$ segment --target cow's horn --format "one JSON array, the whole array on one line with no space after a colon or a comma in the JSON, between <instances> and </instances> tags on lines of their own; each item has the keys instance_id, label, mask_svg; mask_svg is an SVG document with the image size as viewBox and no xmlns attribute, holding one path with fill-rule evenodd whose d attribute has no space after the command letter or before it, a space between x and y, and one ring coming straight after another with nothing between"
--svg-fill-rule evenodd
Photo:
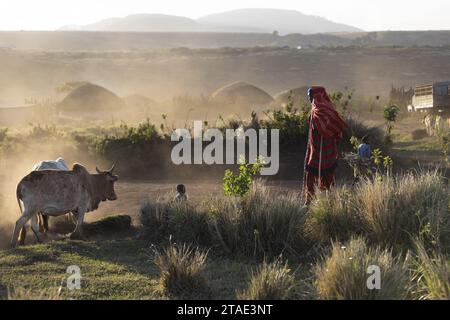
<instances>
[{"instance_id":1,"label":"cow's horn","mask_svg":"<svg viewBox=\"0 0 450 320\"><path fill-rule=\"evenodd\" d=\"M111 174L112 174L115 167L115 163L114 163L109 171Z\"/></svg>"},{"instance_id":2,"label":"cow's horn","mask_svg":"<svg viewBox=\"0 0 450 320\"><path fill-rule=\"evenodd\" d=\"M97 173L100 173L98 174L102 173L98 168L96 165L96 169Z\"/></svg>"}]
</instances>

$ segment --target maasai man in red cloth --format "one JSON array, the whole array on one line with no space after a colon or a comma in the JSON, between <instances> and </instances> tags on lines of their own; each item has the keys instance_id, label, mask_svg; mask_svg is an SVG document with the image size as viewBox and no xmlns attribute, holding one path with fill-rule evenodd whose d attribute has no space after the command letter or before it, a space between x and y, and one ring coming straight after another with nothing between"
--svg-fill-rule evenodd
<instances>
[{"instance_id":1,"label":"maasai man in red cloth","mask_svg":"<svg viewBox=\"0 0 450 320\"><path fill-rule=\"evenodd\" d=\"M315 193L315 189L318 185L321 190L328 190L334 185L335 179L335 172L339 157L337 143L342 137L347 125L340 116L331 102L324 88L322 87L312 87L307 91L312 105L311 114L309 122L309 134L307 150L305 160L305 167L304 184L306 184L306 203L310 202Z\"/></svg>"}]
</instances>

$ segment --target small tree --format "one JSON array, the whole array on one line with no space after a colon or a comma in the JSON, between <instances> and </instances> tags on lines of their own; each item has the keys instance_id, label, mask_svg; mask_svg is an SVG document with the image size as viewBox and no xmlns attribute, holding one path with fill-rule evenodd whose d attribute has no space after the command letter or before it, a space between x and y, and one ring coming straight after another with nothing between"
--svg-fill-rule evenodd
<instances>
[{"instance_id":1,"label":"small tree","mask_svg":"<svg viewBox=\"0 0 450 320\"><path fill-rule=\"evenodd\" d=\"M386 122L386 142L388 143L392 143L392 132L394 124L397 119L398 114L399 110L398 106L394 105L389 105L391 106L385 106L384 111L384 118Z\"/></svg>"},{"instance_id":2,"label":"small tree","mask_svg":"<svg viewBox=\"0 0 450 320\"><path fill-rule=\"evenodd\" d=\"M242 197L247 194L251 187L253 183L254 177L259 174L264 164L262 158L258 157L255 164L246 163L245 158L241 156L239 169L239 173L235 174L230 170L226 170L223 180L223 185L224 191L226 195L240 196Z\"/></svg>"}]
</instances>

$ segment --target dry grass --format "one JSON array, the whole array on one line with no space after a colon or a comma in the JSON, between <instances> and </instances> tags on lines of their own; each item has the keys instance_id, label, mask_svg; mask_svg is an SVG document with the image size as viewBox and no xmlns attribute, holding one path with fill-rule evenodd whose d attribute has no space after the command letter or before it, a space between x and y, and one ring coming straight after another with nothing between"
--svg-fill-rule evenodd
<instances>
[{"instance_id":1,"label":"dry grass","mask_svg":"<svg viewBox=\"0 0 450 320\"><path fill-rule=\"evenodd\" d=\"M249 287L243 292L238 295L238 299L249 300L282 300L291 298L295 287L295 276L287 264L282 262L280 258L271 263L264 262L256 271L252 273Z\"/></svg>"},{"instance_id":2,"label":"dry grass","mask_svg":"<svg viewBox=\"0 0 450 320\"><path fill-rule=\"evenodd\" d=\"M304 249L305 243L302 234L303 225L307 209L302 205L297 196L293 194L281 195L274 194L262 185L258 185L255 189L241 199L228 199L224 201L218 201L209 208L213 233L213 239L219 243L226 252L233 254L241 254L256 257L276 257L282 253L295 254Z\"/></svg>"},{"instance_id":3,"label":"dry grass","mask_svg":"<svg viewBox=\"0 0 450 320\"><path fill-rule=\"evenodd\" d=\"M193 247L185 244L181 245L171 244L161 252L156 251L154 262L160 270L160 276L159 280L160 290L167 295L184 298L198 298L209 293L204 279L201 275L201 272L204 268L205 263L208 253Z\"/></svg>"},{"instance_id":4,"label":"dry grass","mask_svg":"<svg viewBox=\"0 0 450 320\"><path fill-rule=\"evenodd\" d=\"M435 173L424 173L416 175L409 174L393 179L384 179L383 181L365 182L358 187L356 192L360 214L366 222L371 240L391 246L406 245L411 246L411 236L419 236L425 232L430 241L438 241L443 238L445 229L448 224L448 214L449 194L440 177Z\"/></svg>"},{"instance_id":5,"label":"dry grass","mask_svg":"<svg viewBox=\"0 0 450 320\"><path fill-rule=\"evenodd\" d=\"M400 257L393 257L391 252L378 247L374 248L370 248L362 238L353 238L345 246L335 242L332 246L331 254L315 267L315 273L316 278L315 283L317 294L320 299L341 299L348 300L361 299L365 300L380 299L402 299L407 297L409 280L408 277L408 267L406 263L401 261ZM376 265L380 268L381 276L381 285L380 289L368 290L367 280L370 275L367 268L372 265Z\"/></svg>"},{"instance_id":6,"label":"dry grass","mask_svg":"<svg viewBox=\"0 0 450 320\"><path fill-rule=\"evenodd\" d=\"M418 174L409 174L388 178L362 181L351 191L345 188L337 188L328 193L319 194L311 205L305 231L312 240L327 243L330 239L347 240L353 235L363 235L371 242L398 249L412 248L411 236L424 236L429 243L433 243L445 241L448 233L449 219L448 203L449 199L448 189L443 183L441 177L434 173L420 173Z\"/></svg>"},{"instance_id":7,"label":"dry grass","mask_svg":"<svg viewBox=\"0 0 450 320\"><path fill-rule=\"evenodd\" d=\"M310 240L316 243L329 244L331 240L345 241L353 235L361 234L363 230L363 224L362 217L357 214L353 197L353 191L345 187L335 189L331 192L322 192L317 195L315 200L311 203L308 216L305 225L305 233Z\"/></svg>"},{"instance_id":8,"label":"dry grass","mask_svg":"<svg viewBox=\"0 0 450 320\"><path fill-rule=\"evenodd\" d=\"M437 253L429 254L421 241L416 241L416 250L417 256L414 262L413 275L413 280L416 286L414 292L414 296L419 299L450 300L450 265L447 259L444 255Z\"/></svg>"},{"instance_id":9,"label":"dry grass","mask_svg":"<svg viewBox=\"0 0 450 320\"><path fill-rule=\"evenodd\" d=\"M141 209L141 222L144 227L143 234L145 238L153 240L171 237L179 242L195 243L202 246L213 246L219 248L226 254L238 255L261 258L268 257L276 257L285 252L294 254L303 249L305 244L302 236L302 232L306 209L294 194L280 196L269 191L266 187L258 184L256 188L243 198L231 197L211 199L196 207L169 201L160 201L144 204Z\"/></svg>"},{"instance_id":10,"label":"dry grass","mask_svg":"<svg viewBox=\"0 0 450 320\"><path fill-rule=\"evenodd\" d=\"M61 288L54 288L38 290L33 290L21 287L16 287L8 291L8 300L62 300L61 293L60 295Z\"/></svg>"}]
</instances>

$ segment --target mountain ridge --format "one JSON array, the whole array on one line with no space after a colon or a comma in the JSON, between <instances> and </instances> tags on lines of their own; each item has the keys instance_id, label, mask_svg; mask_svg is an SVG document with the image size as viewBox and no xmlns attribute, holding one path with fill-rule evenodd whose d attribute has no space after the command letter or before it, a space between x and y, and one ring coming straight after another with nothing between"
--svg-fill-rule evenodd
<instances>
[{"instance_id":1,"label":"mountain ridge","mask_svg":"<svg viewBox=\"0 0 450 320\"><path fill-rule=\"evenodd\" d=\"M295 10L272 9L262 8L249 8L245 9L239 9L207 15L197 19L193 19L182 16L163 14L134 14L123 17L114 17L108 18L89 24L81 26L67 25L57 30L111 31L138 32L224 32L247 33L269 33L276 32L280 34L287 34L296 33L307 34L341 32L363 32L361 29L348 25L331 21L325 18L311 15L307 15Z\"/></svg>"}]
</instances>

